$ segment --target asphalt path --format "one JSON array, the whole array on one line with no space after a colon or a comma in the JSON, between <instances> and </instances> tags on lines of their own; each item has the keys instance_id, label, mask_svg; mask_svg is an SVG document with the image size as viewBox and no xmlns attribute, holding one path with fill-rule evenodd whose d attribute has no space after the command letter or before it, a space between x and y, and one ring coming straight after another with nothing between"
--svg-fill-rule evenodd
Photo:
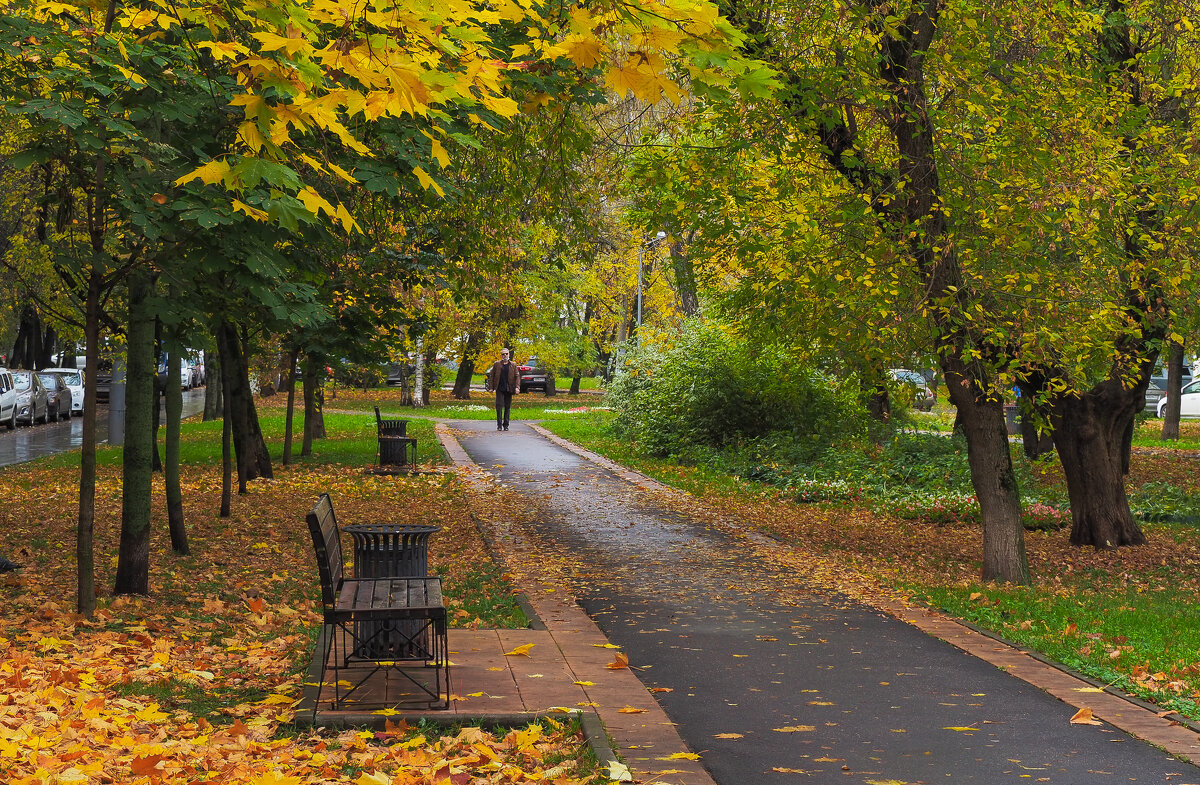
<instances>
[{"instance_id":1,"label":"asphalt path","mask_svg":"<svg viewBox=\"0 0 1200 785\"><path fill-rule=\"evenodd\" d=\"M670 689L655 696L719 785L788 782L884 784L1045 782L1066 785L1106 783L1200 783L1200 770L1111 727L1069 724L1075 708L1004 672L873 608L818 588L757 558L741 541L686 517L653 492L645 491L537 435L524 423L514 423L510 432L496 432L491 422L452 423L471 459L529 498L538 511L535 535L548 547L567 553L584 568L577 578L576 597L609 639L628 654L645 686Z\"/></svg>"},{"instance_id":2,"label":"asphalt path","mask_svg":"<svg viewBox=\"0 0 1200 785\"><path fill-rule=\"evenodd\" d=\"M77 449L82 446L82 417L73 417L69 420L29 426L18 425L15 431L0 430L0 467L27 462L46 456ZM195 388L184 392L183 418L187 418L203 412L204 388ZM102 444L108 440L109 430L108 405L102 405L98 407L97 426L97 441Z\"/></svg>"}]
</instances>

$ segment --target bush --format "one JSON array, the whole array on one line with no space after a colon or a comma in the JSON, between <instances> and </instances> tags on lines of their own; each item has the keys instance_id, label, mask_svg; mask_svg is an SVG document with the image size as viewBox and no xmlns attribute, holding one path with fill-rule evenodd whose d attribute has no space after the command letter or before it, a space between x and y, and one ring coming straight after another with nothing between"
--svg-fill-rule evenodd
<instances>
[{"instance_id":1,"label":"bush","mask_svg":"<svg viewBox=\"0 0 1200 785\"><path fill-rule=\"evenodd\" d=\"M658 342L631 349L609 389L609 398L617 413L616 426L624 435L637 438L649 453L666 456L686 454L699 449L725 447L759 441L758 451L775 454L782 450L795 459L810 458L839 438L864 432L866 415L851 393L817 372L799 365L774 348L752 353L744 343L724 333L717 325L692 319L670 344Z\"/></svg>"}]
</instances>

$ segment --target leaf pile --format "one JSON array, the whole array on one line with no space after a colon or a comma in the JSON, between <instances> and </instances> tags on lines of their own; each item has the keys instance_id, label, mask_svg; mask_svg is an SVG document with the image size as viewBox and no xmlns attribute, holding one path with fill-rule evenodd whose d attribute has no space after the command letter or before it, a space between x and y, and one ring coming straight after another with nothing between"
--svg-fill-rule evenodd
<instances>
[{"instance_id":1,"label":"leaf pile","mask_svg":"<svg viewBox=\"0 0 1200 785\"><path fill-rule=\"evenodd\" d=\"M24 567L0 578L0 768L6 785L45 785L76 782L195 783L219 780L234 785L477 783L532 781L580 783L580 737L576 731L555 722L496 735L471 726L448 736L427 736L402 726L383 734L298 732L290 723L321 618L315 564L304 518L319 489L331 492L342 524L402 520L445 527L430 540L430 567L446 574L448 594L457 580L477 586L480 566L490 564L488 553L465 508L460 486L450 473L388 478L337 465L281 469L277 479L253 482L246 497L235 497L232 518L217 519L220 482L215 467L183 467L184 498L192 555L172 555L158 486L151 555L151 597L100 597L94 620L74 615L74 534L77 480L73 471L23 466L4 469L0 485L6 503L0 513L0 551ZM119 530L120 478L116 469L100 468L96 538L98 586L111 586ZM477 626L482 620L459 609L457 623ZM451 608L463 601L450 594Z\"/></svg>"}]
</instances>

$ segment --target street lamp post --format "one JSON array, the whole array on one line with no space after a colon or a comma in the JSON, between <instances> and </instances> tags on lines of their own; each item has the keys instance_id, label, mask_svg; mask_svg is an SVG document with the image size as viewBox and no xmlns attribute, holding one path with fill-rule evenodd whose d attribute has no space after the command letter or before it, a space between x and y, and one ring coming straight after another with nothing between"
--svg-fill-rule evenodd
<instances>
[{"instance_id":1,"label":"street lamp post","mask_svg":"<svg viewBox=\"0 0 1200 785\"><path fill-rule=\"evenodd\" d=\"M637 301L636 323L638 340L640 344L640 337L642 321L643 281L643 263L645 251L665 239L667 235L664 231L659 231L653 239L647 242L644 242L639 245L639 257L638 278Z\"/></svg>"}]
</instances>

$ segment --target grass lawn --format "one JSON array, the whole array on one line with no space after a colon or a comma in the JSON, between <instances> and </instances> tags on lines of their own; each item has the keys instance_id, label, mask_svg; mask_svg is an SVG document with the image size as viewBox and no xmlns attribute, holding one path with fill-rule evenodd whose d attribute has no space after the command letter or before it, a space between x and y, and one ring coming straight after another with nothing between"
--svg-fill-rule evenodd
<instances>
[{"instance_id":1,"label":"grass lawn","mask_svg":"<svg viewBox=\"0 0 1200 785\"><path fill-rule=\"evenodd\" d=\"M591 782L597 767L576 725L552 721L508 732L469 727L449 731L400 725L385 733L300 731L291 720L321 618L315 563L304 517L320 491L331 492L341 523L401 520L444 527L429 540L431 569L444 577L451 622L459 626L526 626L511 586L491 560L455 474L435 469L443 462L429 420L412 423L433 469L418 476L381 476L363 471L376 460L373 417L330 414L325 418L330 437L317 442L313 456L288 467L275 466L275 479L252 481L246 496L234 496L231 518L219 519L220 423L185 422L181 469L190 555L174 555L169 545L160 477L156 477L149 560L151 594L146 597L111 597L120 527L120 448L100 448L95 540L98 612L91 621L75 616L75 538L78 492L78 454L66 454L0 470L0 553L25 567L0 576L0 766L6 785L96 781L136 782L339 783L422 781L452 764L474 777L487 777L497 761L531 772L549 772L569 783ZM276 461L281 453L282 415L264 407L260 422Z\"/></svg>"},{"instance_id":2,"label":"grass lawn","mask_svg":"<svg viewBox=\"0 0 1200 785\"><path fill-rule=\"evenodd\" d=\"M473 390L469 400L452 399L448 390L432 391L430 405L419 409L400 405L401 393L397 388L366 389L342 389L338 390L337 397L327 396L324 409L329 412L361 412L370 414L369 427L374 434L374 407L378 406L385 417L481 420L495 419L494 394ZM562 393L550 397L538 392L514 395L510 413L511 420L543 420L570 419L604 406L601 397L588 393L569 395ZM282 395L265 399L263 406L270 410L285 407L286 401Z\"/></svg>"},{"instance_id":3,"label":"grass lawn","mask_svg":"<svg viewBox=\"0 0 1200 785\"><path fill-rule=\"evenodd\" d=\"M666 483L690 491L740 525L758 527L831 567L813 573L843 577L834 588L869 595L875 585L931 605L1047 655L1094 678L1119 687L1193 719L1200 719L1200 595L1200 524L1144 521L1149 546L1111 551L1071 548L1067 530L1026 532L1026 543L1035 584L1025 587L980 584L982 529L978 524L955 522L936 524L911 517L910 510L883 511L866 500L807 504L775 487L737 477L713 465L692 465L644 456L633 441L613 436L606 427L612 415L597 413L546 425L550 430ZM1134 453L1129 487L1134 498L1168 484L1190 494L1199 491L1194 459L1168 453ZM1052 462L1025 467L1030 492L1052 496L1064 493L1059 467Z\"/></svg>"}]
</instances>

